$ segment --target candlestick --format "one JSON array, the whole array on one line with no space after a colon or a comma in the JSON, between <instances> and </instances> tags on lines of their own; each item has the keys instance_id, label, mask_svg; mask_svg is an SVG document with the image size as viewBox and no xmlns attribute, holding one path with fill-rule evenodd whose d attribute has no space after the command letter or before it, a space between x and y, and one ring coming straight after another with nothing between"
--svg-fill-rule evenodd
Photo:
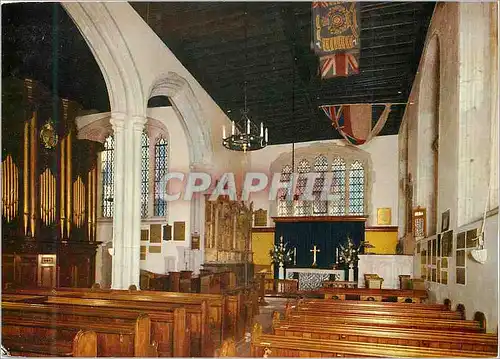
<instances>
[{"instance_id":1,"label":"candlestick","mask_svg":"<svg viewBox=\"0 0 500 359\"><path fill-rule=\"evenodd\" d=\"M232 122L232 135L236 134L235 133L235 124L233 120Z\"/></svg>"}]
</instances>

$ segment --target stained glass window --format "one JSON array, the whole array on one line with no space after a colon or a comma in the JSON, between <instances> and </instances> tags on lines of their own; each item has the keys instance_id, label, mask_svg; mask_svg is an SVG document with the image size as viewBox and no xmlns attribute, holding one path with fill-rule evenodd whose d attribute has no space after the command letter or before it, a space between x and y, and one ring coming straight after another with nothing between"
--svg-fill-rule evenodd
<instances>
[{"instance_id":1,"label":"stained glass window","mask_svg":"<svg viewBox=\"0 0 500 359\"><path fill-rule=\"evenodd\" d=\"M321 174L315 181L313 188L313 192L314 200L312 206L313 214L323 215L327 213L327 201L321 198L325 179L325 174L328 168L328 161L326 157L321 155L315 159L314 168L314 172Z\"/></svg>"},{"instance_id":2,"label":"stained glass window","mask_svg":"<svg viewBox=\"0 0 500 359\"><path fill-rule=\"evenodd\" d=\"M295 194L298 198L295 203L295 216L303 216L310 215L311 209L311 203L308 201L300 199L300 197L305 191L307 184L307 175L310 171L310 165L308 161L304 159L299 162L298 169L298 176Z\"/></svg>"},{"instance_id":3,"label":"stained glass window","mask_svg":"<svg viewBox=\"0 0 500 359\"><path fill-rule=\"evenodd\" d=\"M167 203L165 199L167 192L165 178L166 173L167 175L168 153L168 143L163 137L157 140L155 147L155 166L154 189L154 216L165 216L167 212Z\"/></svg>"},{"instance_id":4,"label":"stained glass window","mask_svg":"<svg viewBox=\"0 0 500 359\"><path fill-rule=\"evenodd\" d=\"M360 161L356 161L351 164L349 175L349 215L364 215L364 167Z\"/></svg>"},{"instance_id":5,"label":"stained glass window","mask_svg":"<svg viewBox=\"0 0 500 359\"><path fill-rule=\"evenodd\" d=\"M335 216L340 216L345 215L346 209L345 194L346 188L345 183L345 179L346 165L344 160L339 157L333 158L332 167L332 178L331 189L330 193L333 198L329 203L329 214Z\"/></svg>"},{"instance_id":6,"label":"stained glass window","mask_svg":"<svg viewBox=\"0 0 500 359\"><path fill-rule=\"evenodd\" d=\"M101 164L102 186L102 217L113 217L113 197L114 189L113 191L114 177L114 137L111 135L105 139L104 145L104 149L101 154Z\"/></svg>"},{"instance_id":7,"label":"stained glass window","mask_svg":"<svg viewBox=\"0 0 500 359\"><path fill-rule=\"evenodd\" d=\"M149 139L146 133L143 133L141 139L141 217L147 217L148 213L148 205L149 183Z\"/></svg>"},{"instance_id":8,"label":"stained glass window","mask_svg":"<svg viewBox=\"0 0 500 359\"><path fill-rule=\"evenodd\" d=\"M278 191L278 216L289 216L293 215L293 201L287 199L287 194L292 189L288 188L280 188ZM282 170L280 180L280 182L284 182L289 183L291 179L291 175L292 171L291 166L285 165Z\"/></svg>"}]
</instances>

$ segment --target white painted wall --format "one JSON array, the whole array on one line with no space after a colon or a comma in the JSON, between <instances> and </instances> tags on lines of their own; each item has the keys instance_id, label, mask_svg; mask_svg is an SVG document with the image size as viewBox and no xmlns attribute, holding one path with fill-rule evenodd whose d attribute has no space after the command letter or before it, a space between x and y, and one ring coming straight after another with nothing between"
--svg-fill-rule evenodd
<instances>
[{"instance_id":1,"label":"white painted wall","mask_svg":"<svg viewBox=\"0 0 500 359\"><path fill-rule=\"evenodd\" d=\"M398 225L398 135L392 136L378 136L368 143L357 148L345 144L345 140L331 140L304 142L295 144L295 166L300 160L300 153L319 155L336 146L342 147L343 151L364 151L371 163L370 183L371 187L369 195L369 217L366 225L376 225L376 218L377 208L387 207L392 209L392 225ZM291 154L292 144L284 145L271 145L262 150L250 153L250 167L249 171L269 173L272 164L281 156ZM254 202L254 209L262 208L268 211L268 217L273 215L271 209L274 205L268 198L268 191L250 195L250 200ZM268 225L274 225L269 217ZM269 176L271 182L272 176Z\"/></svg>"},{"instance_id":2,"label":"white painted wall","mask_svg":"<svg viewBox=\"0 0 500 359\"><path fill-rule=\"evenodd\" d=\"M439 302L449 297L455 307L459 303L465 304L467 319L471 319L477 310L485 314L489 331L497 331L498 311L498 135L488 136L498 130L497 98L490 94L498 94L497 84L491 78L497 78L498 70L496 62L498 58L496 3L438 3L432 19L419 69L410 96L410 102L415 103L408 106L402 122L408 126L408 171L415 180L413 206L429 207L429 199L423 192L428 191L428 186L422 173L428 171L431 159L426 151L421 151L420 146L425 143L426 129L423 119L428 113L421 114L422 102L432 101L422 82L431 80L426 75L435 60L427 58L430 43L438 39L440 60L439 151L438 184L438 218L446 209L450 209L450 227L454 232L453 248L456 249L456 233L471 228L480 228L482 223L480 219L485 208L488 190L488 179L492 178L491 199L488 206L491 214L486 221L485 232L485 247L488 251L488 260L483 266L467 257L466 271L467 285L455 284L455 250L449 266L448 285L427 282L431 301ZM415 260L415 276L420 275L420 254ZM405 134L400 131L400 141ZM438 230L442 226L438 220Z\"/></svg>"}]
</instances>

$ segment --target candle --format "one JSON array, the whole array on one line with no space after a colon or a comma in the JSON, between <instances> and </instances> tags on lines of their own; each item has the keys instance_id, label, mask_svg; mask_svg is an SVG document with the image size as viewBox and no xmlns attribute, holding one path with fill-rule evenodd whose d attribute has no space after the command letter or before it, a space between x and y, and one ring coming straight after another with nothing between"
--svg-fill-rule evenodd
<instances>
[{"instance_id":1,"label":"candle","mask_svg":"<svg viewBox=\"0 0 500 359\"><path fill-rule=\"evenodd\" d=\"M250 134L250 120L247 120L247 134Z\"/></svg>"},{"instance_id":2,"label":"candle","mask_svg":"<svg viewBox=\"0 0 500 359\"><path fill-rule=\"evenodd\" d=\"M268 130L266 127L265 132L265 142L268 142Z\"/></svg>"},{"instance_id":3,"label":"candle","mask_svg":"<svg viewBox=\"0 0 500 359\"><path fill-rule=\"evenodd\" d=\"M232 135L236 134L235 133L235 124L233 120L232 122Z\"/></svg>"},{"instance_id":4,"label":"candle","mask_svg":"<svg viewBox=\"0 0 500 359\"><path fill-rule=\"evenodd\" d=\"M336 247L336 257L335 258L337 263L338 261L338 247Z\"/></svg>"},{"instance_id":5,"label":"candle","mask_svg":"<svg viewBox=\"0 0 500 359\"><path fill-rule=\"evenodd\" d=\"M296 251L296 246L294 249L294 265L296 265L297 254Z\"/></svg>"},{"instance_id":6,"label":"candle","mask_svg":"<svg viewBox=\"0 0 500 359\"><path fill-rule=\"evenodd\" d=\"M224 140L226 137L226 133L225 126L223 126L223 136Z\"/></svg>"},{"instance_id":7,"label":"candle","mask_svg":"<svg viewBox=\"0 0 500 359\"><path fill-rule=\"evenodd\" d=\"M263 135L263 124L261 121L260 128L260 137L263 137L264 133Z\"/></svg>"}]
</instances>

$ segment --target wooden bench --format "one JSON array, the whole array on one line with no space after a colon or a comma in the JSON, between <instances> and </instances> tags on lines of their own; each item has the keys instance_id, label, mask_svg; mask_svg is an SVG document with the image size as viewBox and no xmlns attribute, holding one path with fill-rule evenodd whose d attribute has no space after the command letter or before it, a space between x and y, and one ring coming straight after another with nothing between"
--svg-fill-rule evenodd
<instances>
[{"instance_id":1,"label":"wooden bench","mask_svg":"<svg viewBox=\"0 0 500 359\"><path fill-rule=\"evenodd\" d=\"M380 302L383 300L389 300L396 299L397 302L420 303L427 299L427 292L424 290L403 290L381 289L355 288L321 288L318 292L323 294L325 299L347 300L350 298L358 298L363 301L376 301Z\"/></svg>"},{"instance_id":2,"label":"wooden bench","mask_svg":"<svg viewBox=\"0 0 500 359\"><path fill-rule=\"evenodd\" d=\"M491 352L470 351L434 348L429 348L384 344L321 339L321 340L307 338L275 335L263 335L260 324L256 324L252 333L251 352L252 357L334 357L338 356L347 357L491 357Z\"/></svg>"},{"instance_id":3,"label":"wooden bench","mask_svg":"<svg viewBox=\"0 0 500 359\"><path fill-rule=\"evenodd\" d=\"M8 294L27 294L70 297L93 299L102 299L156 302L176 304L180 304L185 306L192 305L201 305L203 301L207 302L209 309L210 324L220 333L221 342L223 338L232 337L238 340L242 338L244 333L239 328L238 324L241 320L245 321L245 317L239 318L240 309L242 305L240 296L236 294L207 294L149 291L107 290L100 289L58 288L53 290L41 289L21 289L14 291L9 291ZM249 322L244 324L249 327Z\"/></svg>"},{"instance_id":4,"label":"wooden bench","mask_svg":"<svg viewBox=\"0 0 500 359\"><path fill-rule=\"evenodd\" d=\"M2 302L2 334L7 337L18 335L22 328L31 328L32 324L50 326L59 326L60 330L77 331L81 329L92 330L97 334L97 350L98 356L138 356L142 357L159 356L155 344L151 342L151 321L149 316L143 313L118 309L114 310L99 308L85 308L44 304Z\"/></svg>"},{"instance_id":5,"label":"wooden bench","mask_svg":"<svg viewBox=\"0 0 500 359\"><path fill-rule=\"evenodd\" d=\"M297 314L293 313L284 318L290 321L294 321L300 323L323 323L325 326L344 325L370 326L385 327L424 329L445 330L472 332L484 332L479 322L467 320L453 320L433 318L390 316L358 315L348 315L343 313L340 315L334 315L326 313L310 314Z\"/></svg>"},{"instance_id":6,"label":"wooden bench","mask_svg":"<svg viewBox=\"0 0 500 359\"><path fill-rule=\"evenodd\" d=\"M301 337L322 340L339 340L355 342L366 342L384 344L390 344L407 346L462 350L496 353L498 348L498 338L495 334L472 333L451 332L431 330L424 330L397 328L386 328L366 326L343 325L339 326L327 326L322 323L297 323L279 319L279 314L273 317L273 334L283 336Z\"/></svg>"},{"instance_id":7,"label":"wooden bench","mask_svg":"<svg viewBox=\"0 0 500 359\"><path fill-rule=\"evenodd\" d=\"M425 310L442 311L451 310L450 306L443 304L433 304L415 303L393 302L384 302L364 301L360 301L354 300L344 301L321 299L299 299L296 301L292 301L292 303L300 304L303 303L311 305L329 305L337 307L350 307L355 306L361 308L397 308L405 310L415 310L413 309Z\"/></svg>"},{"instance_id":8,"label":"wooden bench","mask_svg":"<svg viewBox=\"0 0 500 359\"><path fill-rule=\"evenodd\" d=\"M213 353L213 345L208 331L202 331L200 327L202 313L207 313L205 304L205 311L199 310L193 307L187 308L177 305L172 305L160 303L148 303L129 301L120 301L97 299L88 299L65 297L49 297L45 304L64 305L76 307L96 307L110 310L120 309L124 309L138 313L145 313L149 315L151 320L151 339L157 343L158 353L160 357L178 357L201 356ZM191 328L193 328L195 333L191 334Z\"/></svg>"},{"instance_id":9,"label":"wooden bench","mask_svg":"<svg viewBox=\"0 0 500 359\"><path fill-rule=\"evenodd\" d=\"M338 306L321 303L308 304L307 302L301 302L294 306L294 305L288 303L285 309L285 313L289 313L296 312L297 314L320 313L330 313L340 315L375 315L390 316L413 317L433 318L452 319L462 319L462 313L454 311L437 311L416 309L398 308L365 308L354 305L355 306Z\"/></svg>"},{"instance_id":10,"label":"wooden bench","mask_svg":"<svg viewBox=\"0 0 500 359\"><path fill-rule=\"evenodd\" d=\"M41 328L54 330L53 323L37 324L33 323L30 327L25 323L26 331L18 331L19 335L4 335L2 331L2 345L7 348L12 356L35 356L72 357L97 357L97 336L94 331L86 330L78 330L71 340L55 340L49 337L41 337L37 331ZM9 326L13 324L7 319L3 318L2 325Z\"/></svg>"}]
</instances>

